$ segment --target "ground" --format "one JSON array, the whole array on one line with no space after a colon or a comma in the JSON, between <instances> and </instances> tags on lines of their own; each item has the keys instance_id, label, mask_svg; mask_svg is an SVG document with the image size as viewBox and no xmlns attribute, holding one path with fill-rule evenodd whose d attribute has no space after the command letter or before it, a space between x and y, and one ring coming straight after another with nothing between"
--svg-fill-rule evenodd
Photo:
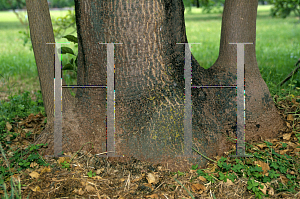
<instances>
[{"instance_id":1,"label":"ground","mask_svg":"<svg viewBox=\"0 0 300 199\"><path fill-rule=\"evenodd\" d=\"M224 153L224 157L214 157L204 169L193 167L188 173L179 172L173 173L159 165L153 165L132 158L130 162L123 163L111 162L106 158L93 155L86 151L78 151L59 158L43 157L43 162L49 165L44 167L37 161L28 161L28 168L17 172L15 166L10 170L16 173L11 177L22 183L21 189L22 197L37 198L112 198L164 198L168 199L179 198L255 198L255 193L257 197L265 195L271 198L300 198L299 178L300 166L299 161L300 143L299 130L294 130L300 128L299 117L299 104L300 96L279 101L275 95L274 99L279 113L286 122L286 127L276 139L251 142L247 144L247 154L251 154L255 157L235 159L227 156L235 153L235 143L232 141L232 150ZM6 126L9 131L15 131L20 134L11 141L11 147L16 150L18 148L23 149L28 146L43 129L45 117L41 114L34 115L32 114L22 120L15 118L17 122ZM6 176L5 184L8 192L11 190L10 177ZM15 152L6 149L6 158L11 158ZM33 128L33 133L29 137L24 135ZM4 195L4 191L0 190L0 195ZM259 182L263 187L258 187ZM6 165L4 160L2 166Z\"/></svg>"}]
</instances>

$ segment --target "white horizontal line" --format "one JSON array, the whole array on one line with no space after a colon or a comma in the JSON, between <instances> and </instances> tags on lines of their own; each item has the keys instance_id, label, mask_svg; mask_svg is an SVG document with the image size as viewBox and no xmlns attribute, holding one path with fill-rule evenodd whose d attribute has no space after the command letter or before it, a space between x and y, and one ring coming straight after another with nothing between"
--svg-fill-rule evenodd
<instances>
[{"instance_id":1,"label":"white horizontal line","mask_svg":"<svg viewBox=\"0 0 300 199\"><path fill-rule=\"evenodd\" d=\"M108 86L61 86L63 87L67 87L71 88L76 87L99 87L103 88Z\"/></svg>"},{"instance_id":2,"label":"white horizontal line","mask_svg":"<svg viewBox=\"0 0 300 199\"><path fill-rule=\"evenodd\" d=\"M203 87L238 87L235 85L231 86L191 86L194 87L198 87L196 88Z\"/></svg>"},{"instance_id":3,"label":"white horizontal line","mask_svg":"<svg viewBox=\"0 0 300 199\"><path fill-rule=\"evenodd\" d=\"M45 43L48 44L69 44L71 42L67 43Z\"/></svg>"}]
</instances>

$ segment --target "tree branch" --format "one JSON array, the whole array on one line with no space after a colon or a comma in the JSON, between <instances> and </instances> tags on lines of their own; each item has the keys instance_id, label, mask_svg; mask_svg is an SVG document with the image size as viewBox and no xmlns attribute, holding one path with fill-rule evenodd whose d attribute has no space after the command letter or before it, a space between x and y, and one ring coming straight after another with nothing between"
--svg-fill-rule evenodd
<instances>
[{"instance_id":1,"label":"tree branch","mask_svg":"<svg viewBox=\"0 0 300 199\"><path fill-rule=\"evenodd\" d=\"M296 68L281 82L278 86L280 85L281 86L287 81L297 72L300 67L299 63L300 63L300 58L295 65ZM297 66L298 64L299 66Z\"/></svg>"}]
</instances>

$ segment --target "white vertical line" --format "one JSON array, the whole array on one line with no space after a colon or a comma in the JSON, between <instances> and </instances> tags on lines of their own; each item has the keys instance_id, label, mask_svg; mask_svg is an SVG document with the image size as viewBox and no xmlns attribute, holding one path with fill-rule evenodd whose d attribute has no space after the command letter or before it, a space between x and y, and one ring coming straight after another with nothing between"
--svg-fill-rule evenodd
<instances>
[{"instance_id":1,"label":"white vertical line","mask_svg":"<svg viewBox=\"0 0 300 199\"><path fill-rule=\"evenodd\" d=\"M244 50L245 44L254 44L252 43L228 43L231 44L237 44L237 140L236 155L239 156L247 156L245 153L245 92L244 61Z\"/></svg>"},{"instance_id":2,"label":"white vertical line","mask_svg":"<svg viewBox=\"0 0 300 199\"><path fill-rule=\"evenodd\" d=\"M184 70L185 88L185 98L184 117L184 155L187 156L191 156L192 154L192 116L191 87L192 70L191 67L191 57L190 44L186 43L185 46L185 66Z\"/></svg>"}]
</instances>

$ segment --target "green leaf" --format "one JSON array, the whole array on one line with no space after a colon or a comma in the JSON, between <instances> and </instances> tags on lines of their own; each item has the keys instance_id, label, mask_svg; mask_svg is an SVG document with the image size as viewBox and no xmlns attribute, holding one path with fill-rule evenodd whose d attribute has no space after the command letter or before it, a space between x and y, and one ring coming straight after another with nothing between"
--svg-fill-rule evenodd
<instances>
[{"instance_id":1,"label":"green leaf","mask_svg":"<svg viewBox=\"0 0 300 199\"><path fill-rule=\"evenodd\" d=\"M74 63L74 59L72 58L70 61L71 65L72 64Z\"/></svg>"},{"instance_id":2,"label":"green leaf","mask_svg":"<svg viewBox=\"0 0 300 199\"><path fill-rule=\"evenodd\" d=\"M279 167L277 163L276 162L272 162L270 166L271 167L275 168L273 169L278 169Z\"/></svg>"},{"instance_id":3,"label":"green leaf","mask_svg":"<svg viewBox=\"0 0 300 199\"><path fill-rule=\"evenodd\" d=\"M192 170L196 170L198 168L198 164L196 165L192 165Z\"/></svg>"},{"instance_id":4,"label":"green leaf","mask_svg":"<svg viewBox=\"0 0 300 199\"><path fill-rule=\"evenodd\" d=\"M61 51L61 54L66 54L67 53L75 55L72 49L68 47L61 47L59 50L60 53Z\"/></svg>"},{"instance_id":5,"label":"green leaf","mask_svg":"<svg viewBox=\"0 0 300 199\"><path fill-rule=\"evenodd\" d=\"M273 178L271 179L276 178L281 175L279 174L277 174L276 171L272 170L269 170L269 174L270 178Z\"/></svg>"},{"instance_id":6,"label":"green leaf","mask_svg":"<svg viewBox=\"0 0 300 199\"><path fill-rule=\"evenodd\" d=\"M65 35L67 36L63 36L62 38L66 38L67 40L76 44L77 42L78 44L78 40L77 37L76 37L72 35Z\"/></svg>"},{"instance_id":7,"label":"green leaf","mask_svg":"<svg viewBox=\"0 0 300 199\"><path fill-rule=\"evenodd\" d=\"M285 174L287 172L287 168L282 166L279 167L280 172Z\"/></svg>"},{"instance_id":8,"label":"green leaf","mask_svg":"<svg viewBox=\"0 0 300 199\"><path fill-rule=\"evenodd\" d=\"M228 159L224 157L221 157L220 160L222 162L226 161Z\"/></svg>"},{"instance_id":9,"label":"green leaf","mask_svg":"<svg viewBox=\"0 0 300 199\"><path fill-rule=\"evenodd\" d=\"M242 165L238 164L234 165L233 164L232 170L235 172L241 172L241 169L244 167Z\"/></svg>"},{"instance_id":10,"label":"green leaf","mask_svg":"<svg viewBox=\"0 0 300 199\"><path fill-rule=\"evenodd\" d=\"M227 180L226 181L227 177L228 176L225 176L222 172L219 172L219 179L226 182Z\"/></svg>"},{"instance_id":11,"label":"green leaf","mask_svg":"<svg viewBox=\"0 0 300 199\"><path fill-rule=\"evenodd\" d=\"M74 68L72 64L71 63L67 63L69 64L64 65L62 69L63 70L74 70Z\"/></svg>"},{"instance_id":12,"label":"green leaf","mask_svg":"<svg viewBox=\"0 0 300 199\"><path fill-rule=\"evenodd\" d=\"M233 183L236 178L237 178L235 174L229 174L228 178L229 178Z\"/></svg>"},{"instance_id":13,"label":"green leaf","mask_svg":"<svg viewBox=\"0 0 300 199\"><path fill-rule=\"evenodd\" d=\"M263 141L268 145L266 146L272 146L273 144L267 141Z\"/></svg>"},{"instance_id":14,"label":"green leaf","mask_svg":"<svg viewBox=\"0 0 300 199\"><path fill-rule=\"evenodd\" d=\"M263 178L263 182L266 183L266 182L270 182L271 180L269 177L265 176Z\"/></svg>"},{"instance_id":15,"label":"green leaf","mask_svg":"<svg viewBox=\"0 0 300 199\"><path fill-rule=\"evenodd\" d=\"M228 171L231 169L231 164L223 163L223 168Z\"/></svg>"}]
</instances>

